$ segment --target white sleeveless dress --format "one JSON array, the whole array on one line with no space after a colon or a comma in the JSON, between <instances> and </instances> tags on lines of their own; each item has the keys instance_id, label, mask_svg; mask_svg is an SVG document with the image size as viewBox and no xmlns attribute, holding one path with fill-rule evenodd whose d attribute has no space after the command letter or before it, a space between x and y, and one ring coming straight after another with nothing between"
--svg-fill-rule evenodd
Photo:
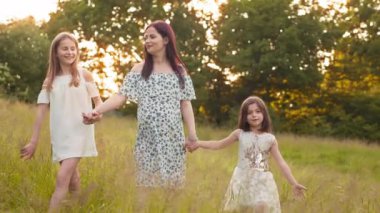
<instances>
[{"instance_id":1,"label":"white sleeveless dress","mask_svg":"<svg viewBox=\"0 0 380 213\"><path fill-rule=\"evenodd\" d=\"M228 188L225 197L223 209L225 211L239 211L240 208L245 207L254 208L257 204L264 203L269 207L271 213L277 213L281 212L278 192L277 187L272 174L269 170L269 152L271 147L276 141L275 136L269 133L255 134L252 132L247 132L241 131L239 138L239 155L238 164L234 171Z\"/></svg>"},{"instance_id":2,"label":"white sleeveless dress","mask_svg":"<svg viewBox=\"0 0 380 213\"><path fill-rule=\"evenodd\" d=\"M82 112L90 112L92 109L92 104L91 97L99 96L99 93L95 84L84 80L82 71L80 71L80 83L78 87L72 86L69 85L72 77L69 75L57 76L54 80L51 91L49 92L45 89L41 90L37 102L39 104L50 104L50 130L52 150L52 156L53 162L59 162L65 159L76 157L84 157L97 156L97 152L94 135L94 125L86 125L82 123Z\"/></svg>"}]
</instances>

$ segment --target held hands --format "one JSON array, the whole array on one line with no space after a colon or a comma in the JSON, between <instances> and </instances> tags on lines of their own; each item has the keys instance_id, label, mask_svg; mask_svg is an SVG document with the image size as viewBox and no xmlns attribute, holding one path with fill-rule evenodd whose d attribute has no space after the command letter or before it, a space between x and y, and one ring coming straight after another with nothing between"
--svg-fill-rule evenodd
<instances>
[{"instance_id":1,"label":"held hands","mask_svg":"<svg viewBox=\"0 0 380 213\"><path fill-rule=\"evenodd\" d=\"M190 135L187 139L186 137L185 147L187 150L188 151L192 153L194 151L199 148L199 143L197 142L198 140L196 136L191 137Z\"/></svg>"},{"instance_id":2,"label":"held hands","mask_svg":"<svg viewBox=\"0 0 380 213\"><path fill-rule=\"evenodd\" d=\"M102 118L102 114L99 113L95 110L91 111L93 112L87 113L82 113L82 118L83 118L82 122L87 125L92 124L98 121Z\"/></svg>"},{"instance_id":3,"label":"held hands","mask_svg":"<svg viewBox=\"0 0 380 213\"><path fill-rule=\"evenodd\" d=\"M35 152L36 148L36 143L29 142L28 144L23 147L20 151L20 156L23 160L27 160L32 158Z\"/></svg>"},{"instance_id":4,"label":"held hands","mask_svg":"<svg viewBox=\"0 0 380 213\"><path fill-rule=\"evenodd\" d=\"M304 193L307 189L306 187L300 184L297 183L293 185L292 186L293 193L296 198L303 198L305 197L305 193Z\"/></svg>"}]
</instances>

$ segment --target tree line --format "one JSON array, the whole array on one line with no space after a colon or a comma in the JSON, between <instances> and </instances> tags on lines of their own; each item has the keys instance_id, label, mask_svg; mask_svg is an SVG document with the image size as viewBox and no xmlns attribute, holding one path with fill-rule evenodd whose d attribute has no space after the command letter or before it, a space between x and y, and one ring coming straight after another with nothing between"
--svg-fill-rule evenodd
<instances>
[{"instance_id":1,"label":"tree line","mask_svg":"<svg viewBox=\"0 0 380 213\"><path fill-rule=\"evenodd\" d=\"M32 17L0 25L0 80L1 90L4 95L28 102L34 102L39 91L46 72L48 51L51 39L59 32L64 31L77 32L81 39L95 41L98 49L105 49L110 45L123 54L134 58L127 63L118 59L118 54L114 55L114 69L120 76L118 83L136 60L133 56L143 54L142 31L149 21L160 19L169 20L176 33L179 50L193 80L197 95L197 100L193 102L198 121L212 122L216 125L236 125L238 108L242 100L251 95L260 96L268 103L276 130L289 132L347 138L357 138L379 143L380 135L380 91L379 87L380 59L380 0L358 0L323 7L315 1L300 1L296 3L290 0L231 0L220 6L220 19L214 19L211 14L204 13L188 7L190 1L163 1L155 0L133 1L117 0L107 1L95 0L89 1L72 0L59 2L57 11L50 14L50 21L38 25ZM90 68L96 70L99 74L103 74L104 63L93 63ZM88 60L91 56L83 48L81 60ZM130 112L134 105L127 105L124 112ZM216 43L210 45L210 34Z\"/></svg>"}]
</instances>

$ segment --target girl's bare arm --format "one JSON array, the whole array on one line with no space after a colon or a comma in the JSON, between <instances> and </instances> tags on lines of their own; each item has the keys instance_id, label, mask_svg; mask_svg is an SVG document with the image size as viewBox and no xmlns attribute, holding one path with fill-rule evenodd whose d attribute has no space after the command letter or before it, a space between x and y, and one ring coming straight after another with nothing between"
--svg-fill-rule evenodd
<instances>
[{"instance_id":1,"label":"girl's bare arm","mask_svg":"<svg viewBox=\"0 0 380 213\"><path fill-rule=\"evenodd\" d=\"M236 129L228 136L226 138L219 140L202 141L198 141L198 146L205 149L211 149L213 150L222 149L235 142L239 140L239 135L241 131L240 129Z\"/></svg>"}]
</instances>

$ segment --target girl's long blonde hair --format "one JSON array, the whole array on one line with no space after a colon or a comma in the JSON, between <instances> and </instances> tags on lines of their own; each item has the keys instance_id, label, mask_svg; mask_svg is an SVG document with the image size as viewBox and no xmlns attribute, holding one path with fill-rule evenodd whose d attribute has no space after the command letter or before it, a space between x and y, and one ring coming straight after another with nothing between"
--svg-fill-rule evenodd
<instances>
[{"instance_id":1,"label":"girl's long blonde hair","mask_svg":"<svg viewBox=\"0 0 380 213\"><path fill-rule=\"evenodd\" d=\"M75 87L79 86L80 80L78 67L79 57L79 51L78 42L76 38L70 33L66 32L61 32L54 38L52 42L50 47L49 60L49 64L46 77L46 81L45 81L44 85L49 92L52 88L52 85L55 78L59 73L60 75L61 69L60 64L57 53L58 47L61 41L65 39L69 39L74 42L76 47L77 53L75 61L71 64L71 74L72 78L70 84L70 86L75 86Z\"/></svg>"}]
</instances>

